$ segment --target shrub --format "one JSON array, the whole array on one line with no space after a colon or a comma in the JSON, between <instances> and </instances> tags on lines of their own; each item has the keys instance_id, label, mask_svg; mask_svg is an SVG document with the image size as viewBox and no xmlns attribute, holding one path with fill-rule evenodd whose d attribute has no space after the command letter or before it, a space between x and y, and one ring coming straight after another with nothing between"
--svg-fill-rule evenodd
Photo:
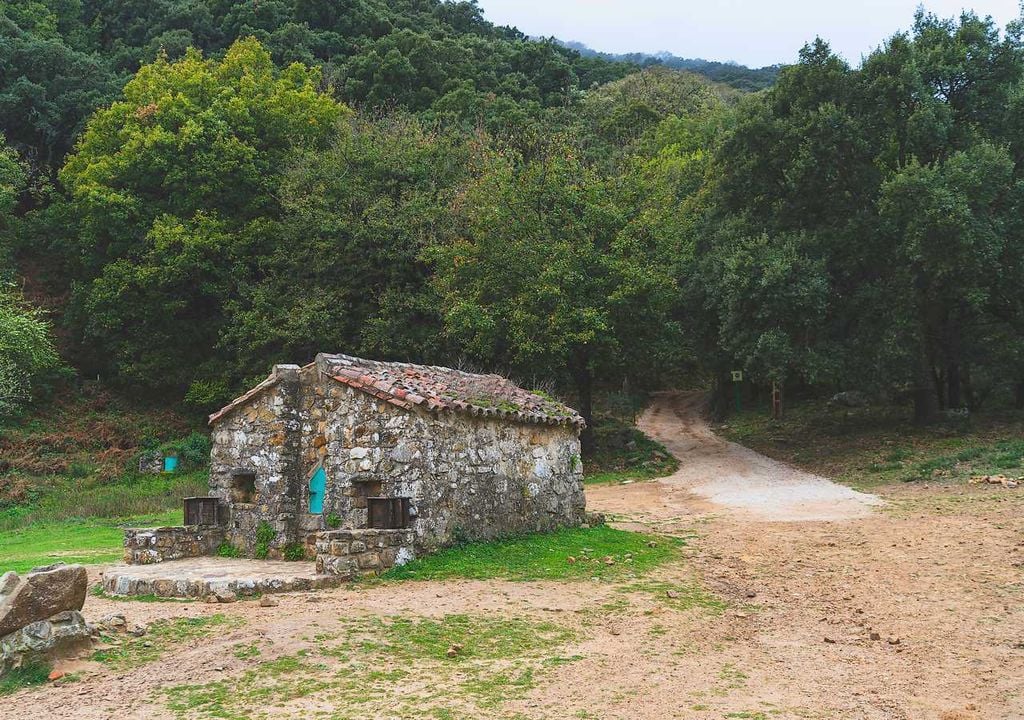
<instances>
[{"instance_id":1,"label":"shrub","mask_svg":"<svg viewBox=\"0 0 1024 720\"><path fill-rule=\"evenodd\" d=\"M306 559L306 549L303 543L294 542L285 546L283 551L284 559L288 561L301 561Z\"/></svg>"},{"instance_id":2,"label":"shrub","mask_svg":"<svg viewBox=\"0 0 1024 720\"><path fill-rule=\"evenodd\" d=\"M180 471L188 471L205 468L207 466L212 445L208 435L194 431L186 437L164 443L156 449L163 454L173 454L179 457Z\"/></svg>"},{"instance_id":3,"label":"shrub","mask_svg":"<svg viewBox=\"0 0 1024 720\"><path fill-rule=\"evenodd\" d=\"M254 552L254 557L258 559L266 559L269 554L270 544L276 537L276 533L273 527L266 521L262 521L257 528L256 535L256 542Z\"/></svg>"},{"instance_id":4,"label":"shrub","mask_svg":"<svg viewBox=\"0 0 1024 720\"><path fill-rule=\"evenodd\" d=\"M227 383L217 380L194 380L190 386L184 397L184 403L204 412L212 411L223 405L230 397L230 391Z\"/></svg>"},{"instance_id":5,"label":"shrub","mask_svg":"<svg viewBox=\"0 0 1024 720\"><path fill-rule=\"evenodd\" d=\"M225 540L218 548L217 553L218 556L228 558L236 558L240 556L240 552L238 548Z\"/></svg>"},{"instance_id":6,"label":"shrub","mask_svg":"<svg viewBox=\"0 0 1024 720\"><path fill-rule=\"evenodd\" d=\"M48 386L48 382L55 378L61 365L52 341L50 324L42 316L41 312L27 306L19 296L7 289L0 287L0 421L14 417L23 412L33 398Z\"/></svg>"}]
</instances>

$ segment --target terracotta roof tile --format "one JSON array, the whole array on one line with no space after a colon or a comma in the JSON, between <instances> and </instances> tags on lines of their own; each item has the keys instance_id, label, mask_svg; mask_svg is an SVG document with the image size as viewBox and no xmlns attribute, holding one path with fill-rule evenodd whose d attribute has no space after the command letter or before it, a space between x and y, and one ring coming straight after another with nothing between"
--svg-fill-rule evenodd
<instances>
[{"instance_id":1,"label":"terracotta roof tile","mask_svg":"<svg viewBox=\"0 0 1024 720\"><path fill-rule=\"evenodd\" d=\"M321 354L316 360L321 371L338 381L404 407L424 404L433 412L453 411L478 416L499 417L522 423L563 424L582 428L586 423L578 413L558 401L523 389L501 376L469 373L445 367L375 361L344 355Z\"/></svg>"}]
</instances>

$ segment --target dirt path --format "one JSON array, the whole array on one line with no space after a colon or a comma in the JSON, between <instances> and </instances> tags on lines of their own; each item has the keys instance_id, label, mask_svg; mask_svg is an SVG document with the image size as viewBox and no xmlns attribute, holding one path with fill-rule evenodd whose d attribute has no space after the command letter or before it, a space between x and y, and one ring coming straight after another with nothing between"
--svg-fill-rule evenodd
<instances>
[{"instance_id":1,"label":"dirt path","mask_svg":"<svg viewBox=\"0 0 1024 720\"><path fill-rule=\"evenodd\" d=\"M634 491L639 497L631 498L632 492L626 492L621 500L636 500L632 512L641 511L658 494L667 505L680 504L679 493L690 493L708 502L708 509L719 509L747 515L752 519L781 521L844 520L868 516L882 500L775 461L739 445L723 440L712 433L702 415L704 397L703 393L663 393L657 396L639 422L641 429L662 443L681 463L679 470L670 477L659 480L656 493L649 486ZM594 491L593 500L603 506L609 502L621 510L627 508L610 497L623 493L620 488ZM647 509L657 513L656 507Z\"/></svg>"},{"instance_id":2,"label":"dirt path","mask_svg":"<svg viewBox=\"0 0 1024 720\"><path fill-rule=\"evenodd\" d=\"M183 641L159 660L116 669L86 663L77 682L0 697L0 718L156 719L217 717L452 718L527 720L797 719L842 720L1012 720L1024 716L1024 491L962 486L906 486L878 488L884 506L821 479L766 461L713 437L694 417L692 398L681 396L658 404L643 423L685 461L681 472L663 481L587 488L591 508L620 515L622 524L690 538L681 558L650 575L622 582L411 582L282 595L280 606L140 603L89 597L84 611L89 619L117 610L135 622L223 613L243 624L200 640ZM450 665L401 655L384 667L372 666L365 694L341 694L330 663L338 660L318 639L351 633L351 618L440 618L453 615L474 618L523 618L572 631L574 638L530 662L528 675L489 676L472 663ZM169 705L169 693L185 684L210 684L205 706ZM317 661L295 684L285 665L259 664L298 655ZM252 702L243 711L230 704L236 694L248 692ZM515 661L499 657L487 672ZM238 648L259 647L258 659ZM757 483L755 492L745 492L743 482Z\"/></svg>"}]
</instances>

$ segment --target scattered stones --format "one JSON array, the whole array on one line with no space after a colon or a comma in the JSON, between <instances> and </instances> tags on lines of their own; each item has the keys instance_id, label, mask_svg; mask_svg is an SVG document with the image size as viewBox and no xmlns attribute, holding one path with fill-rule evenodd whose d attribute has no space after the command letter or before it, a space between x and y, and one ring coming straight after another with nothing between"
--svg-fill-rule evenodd
<instances>
[{"instance_id":1,"label":"scattered stones","mask_svg":"<svg viewBox=\"0 0 1024 720\"><path fill-rule=\"evenodd\" d=\"M109 614L100 618L91 628L97 632L124 632L127 628L127 622L124 614Z\"/></svg>"},{"instance_id":2,"label":"scattered stones","mask_svg":"<svg viewBox=\"0 0 1024 720\"><path fill-rule=\"evenodd\" d=\"M996 484L1010 489L1018 487L1024 480L1024 476L1013 479L1001 474L995 475L974 476L969 479L969 484Z\"/></svg>"},{"instance_id":3,"label":"scattered stones","mask_svg":"<svg viewBox=\"0 0 1024 720\"><path fill-rule=\"evenodd\" d=\"M259 605L262 607L276 607L279 605L279 601L275 598L265 595L260 598Z\"/></svg>"},{"instance_id":4,"label":"scattered stones","mask_svg":"<svg viewBox=\"0 0 1024 720\"><path fill-rule=\"evenodd\" d=\"M567 559L567 563L571 564L575 564L577 562L577 558L573 556L568 556Z\"/></svg>"},{"instance_id":5,"label":"scattered stones","mask_svg":"<svg viewBox=\"0 0 1024 720\"><path fill-rule=\"evenodd\" d=\"M463 645L459 644L451 644L446 653L448 658L453 658L459 655L463 649Z\"/></svg>"},{"instance_id":6,"label":"scattered stones","mask_svg":"<svg viewBox=\"0 0 1024 720\"><path fill-rule=\"evenodd\" d=\"M876 631L872 631L870 634L870 639L873 641L877 641L881 639L881 634Z\"/></svg>"},{"instance_id":7,"label":"scattered stones","mask_svg":"<svg viewBox=\"0 0 1024 720\"><path fill-rule=\"evenodd\" d=\"M746 597L749 599L755 598L757 594L756 591L751 590L746 592Z\"/></svg>"},{"instance_id":8,"label":"scattered stones","mask_svg":"<svg viewBox=\"0 0 1024 720\"><path fill-rule=\"evenodd\" d=\"M671 599L676 599L680 597L680 595L677 591L673 590L667 590L666 592L666 596Z\"/></svg>"},{"instance_id":9,"label":"scattered stones","mask_svg":"<svg viewBox=\"0 0 1024 720\"><path fill-rule=\"evenodd\" d=\"M898 645L901 643L901 639L897 636L890 636L886 639L889 645Z\"/></svg>"},{"instance_id":10,"label":"scattered stones","mask_svg":"<svg viewBox=\"0 0 1024 720\"><path fill-rule=\"evenodd\" d=\"M233 603L238 600L238 596L233 590L217 589L212 592L205 597L205 602L211 604L221 603L222 604Z\"/></svg>"},{"instance_id":11,"label":"scattered stones","mask_svg":"<svg viewBox=\"0 0 1024 720\"><path fill-rule=\"evenodd\" d=\"M835 638L831 636L826 635L824 638L824 642L828 644L834 644L837 642Z\"/></svg>"}]
</instances>

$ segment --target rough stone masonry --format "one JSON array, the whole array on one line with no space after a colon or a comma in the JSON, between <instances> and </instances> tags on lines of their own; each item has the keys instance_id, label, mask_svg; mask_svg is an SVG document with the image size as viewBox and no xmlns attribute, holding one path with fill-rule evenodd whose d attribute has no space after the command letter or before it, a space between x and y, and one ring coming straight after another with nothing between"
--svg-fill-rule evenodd
<instances>
[{"instance_id":1,"label":"rough stone masonry","mask_svg":"<svg viewBox=\"0 0 1024 720\"><path fill-rule=\"evenodd\" d=\"M248 557L314 557L321 572L350 575L381 570L457 540L487 539L580 524L585 516L579 437L584 421L575 411L539 392L528 391L497 375L480 375L447 368L366 360L343 355L321 354L309 366L278 365L266 380L210 417L212 436L210 495L219 499L218 517L224 540ZM127 562L150 562L208 552L216 534L189 527L144 536L136 532L126 541Z\"/></svg>"}]
</instances>

